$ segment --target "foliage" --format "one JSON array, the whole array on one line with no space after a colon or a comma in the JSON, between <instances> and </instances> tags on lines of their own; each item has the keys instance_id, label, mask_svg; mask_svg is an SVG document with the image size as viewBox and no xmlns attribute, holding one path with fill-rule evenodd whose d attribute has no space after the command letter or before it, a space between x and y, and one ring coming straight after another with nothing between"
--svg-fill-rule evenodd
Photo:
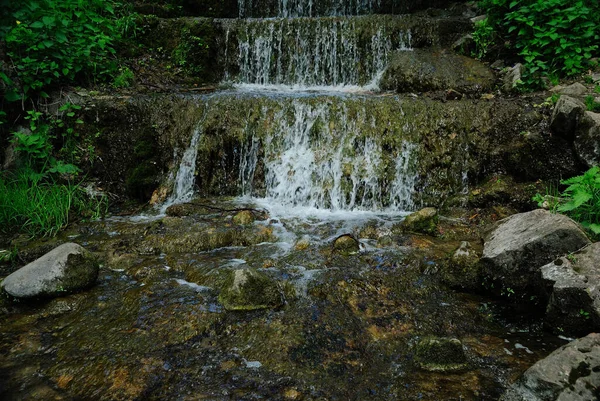
<instances>
[{"instance_id":1,"label":"foliage","mask_svg":"<svg viewBox=\"0 0 600 401\"><path fill-rule=\"evenodd\" d=\"M92 217L98 217L106 210L106 198L101 197L97 198L88 196L81 187L70 182L66 184L61 184L33 179L27 174L21 174L15 177L0 176L0 230L4 232L13 232L17 230L22 230L32 236L49 236L54 235L69 223L70 213L74 211L80 214L86 214Z\"/></svg>"},{"instance_id":2,"label":"foliage","mask_svg":"<svg viewBox=\"0 0 600 401\"><path fill-rule=\"evenodd\" d=\"M596 234L600 234L600 166L595 166L582 175L561 181L561 184L568 185L561 195L564 202L557 207L557 211L565 214L582 223L583 226L589 229Z\"/></svg>"},{"instance_id":3,"label":"foliage","mask_svg":"<svg viewBox=\"0 0 600 401\"><path fill-rule=\"evenodd\" d=\"M9 79L6 75L0 77L12 88L6 93L6 98L13 101L33 95L47 96L45 91L59 84L69 83L102 81L112 77L117 68L115 57L115 44L125 32L131 29L132 19L131 15L120 19L116 10L121 3L116 0L32 0L21 3L19 8L10 10L13 18L12 23L5 35L7 54L11 60L18 78L18 83Z\"/></svg>"},{"instance_id":4,"label":"foliage","mask_svg":"<svg viewBox=\"0 0 600 401\"><path fill-rule=\"evenodd\" d=\"M494 28L489 22L488 17L486 19L479 21L475 24L475 30L472 35L475 43L475 52L471 55L480 59L484 58L487 54L488 50L494 41Z\"/></svg>"},{"instance_id":5,"label":"foliage","mask_svg":"<svg viewBox=\"0 0 600 401\"><path fill-rule=\"evenodd\" d=\"M523 60L526 68L522 78L524 87L530 89L542 86L544 77L555 75L560 76L571 76L582 72L591 65L591 59L598 54L598 41L600 37L600 4L595 0L482 0L479 5L487 12L489 23L502 39L517 51Z\"/></svg>"},{"instance_id":6,"label":"foliage","mask_svg":"<svg viewBox=\"0 0 600 401\"><path fill-rule=\"evenodd\" d=\"M595 98L592 96L587 96L585 99L585 103L588 111L596 112L600 112L600 103L596 102Z\"/></svg>"},{"instance_id":7,"label":"foliage","mask_svg":"<svg viewBox=\"0 0 600 401\"><path fill-rule=\"evenodd\" d=\"M120 72L114 80L113 85L116 88L123 88L130 87L134 83L135 77L133 72L129 68L125 67L119 69Z\"/></svg>"}]
</instances>

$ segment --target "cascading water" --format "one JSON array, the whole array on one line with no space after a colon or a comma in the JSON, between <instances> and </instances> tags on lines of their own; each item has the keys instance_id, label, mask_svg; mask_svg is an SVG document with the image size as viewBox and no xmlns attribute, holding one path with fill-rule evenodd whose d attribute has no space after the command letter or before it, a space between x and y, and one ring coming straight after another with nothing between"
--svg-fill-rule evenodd
<instances>
[{"instance_id":1,"label":"cascading water","mask_svg":"<svg viewBox=\"0 0 600 401\"><path fill-rule=\"evenodd\" d=\"M384 70L390 55L395 50L411 50L411 31L387 31L385 24L379 25L374 20L362 20L357 23L357 18L320 18L318 19L293 19L257 20L244 24L243 32L239 33L239 66L240 72L237 80L242 87L250 85L263 87L271 85L286 85L299 88L330 87L366 85L374 81ZM363 35L370 35L370 41L364 42Z\"/></svg>"},{"instance_id":2,"label":"cascading water","mask_svg":"<svg viewBox=\"0 0 600 401\"><path fill-rule=\"evenodd\" d=\"M337 110L326 102L315 105L295 99L288 108L280 109L273 118L279 124L262 139L262 146L255 136L244 149L240 171L240 179L245 196L252 194L251 181L256 167L259 145L263 148L266 194L267 200L283 205L335 210L369 210L373 211L396 210L409 210L413 205L412 196L416 181L414 151L417 146L407 141L403 142L401 150L393 160L394 165L386 175L384 169L382 145L376 139L363 136L356 121L367 120L367 110L363 108L354 117L344 108Z\"/></svg>"},{"instance_id":3,"label":"cascading water","mask_svg":"<svg viewBox=\"0 0 600 401\"><path fill-rule=\"evenodd\" d=\"M349 15L356 15L373 12L376 8L381 6L381 0L282 0L278 0L276 12L278 17L286 18L309 17L320 15L334 16ZM260 7L259 1L254 0L238 0L239 18L244 18L252 15L254 11Z\"/></svg>"}]
</instances>

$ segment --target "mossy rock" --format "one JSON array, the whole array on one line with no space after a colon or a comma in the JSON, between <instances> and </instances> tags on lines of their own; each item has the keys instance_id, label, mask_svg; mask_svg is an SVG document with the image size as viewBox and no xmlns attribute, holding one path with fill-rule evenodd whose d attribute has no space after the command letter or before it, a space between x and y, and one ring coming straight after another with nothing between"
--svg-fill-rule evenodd
<instances>
[{"instance_id":1,"label":"mossy rock","mask_svg":"<svg viewBox=\"0 0 600 401\"><path fill-rule=\"evenodd\" d=\"M254 214L249 210L245 210L238 212L233 218L233 223L239 225L251 225L255 220Z\"/></svg>"},{"instance_id":2,"label":"mossy rock","mask_svg":"<svg viewBox=\"0 0 600 401\"><path fill-rule=\"evenodd\" d=\"M343 255L349 255L358 253L360 249L358 240L354 236L346 234L335 239L333 243L333 247L334 251Z\"/></svg>"},{"instance_id":3,"label":"mossy rock","mask_svg":"<svg viewBox=\"0 0 600 401\"><path fill-rule=\"evenodd\" d=\"M459 247L451 256L447 258L442 265L441 277L444 282L451 287L470 290L477 290L480 286L480 255L472 246L469 242L463 241Z\"/></svg>"},{"instance_id":4,"label":"mossy rock","mask_svg":"<svg viewBox=\"0 0 600 401\"><path fill-rule=\"evenodd\" d=\"M279 284L268 276L251 269L241 269L231 272L225 281L224 286L219 296L219 302L222 303L225 309L231 311L246 311L264 309L277 308L283 306L283 296Z\"/></svg>"},{"instance_id":5,"label":"mossy rock","mask_svg":"<svg viewBox=\"0 0 600 401\"><path fill-rule=\"evenodd\" d=\"M429 207L430 208L425 208L408 216L400 223L394 226L392 230L395 234L399 234L405 232L421 233L431 235L436 235L438 232L437 226L439 218L437 209Z\"/></svg>"},{"instance_id":6,"label":"mossy rock","mask_svg":"<svg viewBox=\"0 0 600 401\"><path fill-rule=\"evenodd\" d=\"M434 337L428 337L423 339L416 345L415 356L415 361L420 368L428 371L441 372L449 372L461 370L467 368L467 362L461 342L457 338Z\"/></svg>"}]
</instances>

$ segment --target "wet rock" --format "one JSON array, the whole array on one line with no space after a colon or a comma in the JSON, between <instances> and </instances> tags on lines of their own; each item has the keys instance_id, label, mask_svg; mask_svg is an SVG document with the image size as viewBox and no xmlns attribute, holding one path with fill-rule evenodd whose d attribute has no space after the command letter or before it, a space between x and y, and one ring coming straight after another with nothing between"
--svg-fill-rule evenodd
<instances>
[{"instance_id":1,"label":"wet rock","mask_svg":"<svg viewBox=\"0 0 600 401\"><path fill-rule=\"evenodd\" d=\"M255 220L254 214L249 210L245 210L238 212L233 218L233 223L239 225L248 225L252 224Z\"/></svg>"},{"instance_id":2,"label":"wet rock","mask_svg":"<svg viewBox=\"0 0 600 401\"><path fill-rule=\"evenodd\" d=\"M570 139L574 138L575 134L575 130L580 119L586 110L586 106L580 101L569 96L561 96L556 105L552 114L550 126L553 132L565 138Z\"/></svg>"},{"instance_id":3,"label":"wet rock","mask_svg":"<svg viewBox=\"0 0 600 401\"><path fill-rule=\"evenodd\" d=\"M382 78L380 87L385 90L395 90L399 92L423 92L441 90L454 89L462 93L474 93L491 90L495 78L493 72L481 62L470 58L441 50L428 50L416 49L412 52L400 51L395 54Z\"/></svg>"},{"instance_id":4,"label":"wet rock","mask_svg":"<svg viewBox=\"0 0 600 401\"><path fill-rule=\"evenodd\" d=\"M545 358L535 364L524 373L506 392L499 400L503 401L540 401L563 400L582 401L597 400L599 395L600 379L600 334L595 333L574 341L558 349Z\"/></svg>"},{"instance_id":5,"label":"wet rock","mask_svg":"<svg viewBox=\"0 0 600 401\"><path fill-rule=\"evenodd\" d=\"M580 335L600 330L600 243L594 243L580 251L567 257L562 257L544 266L540 270L542 284L546 289L549 301L546 311L546 321L549 326L562 333L569 335Z\"/></svg>"},{"instance_id":6,"label":"wet rock","mask_svg":"<svg viewBox=\"0 0 600 401\"><path fill-rule=\"evenodd\" d=\"M169 206L166 210L166 215L170 217L184 217L199 213L200 212L205 212L205 208L199 206L192 203L183 203L181 204L177 204Z\"/></svg>"},{"instance_id":7,"label":"wet rock","mask_svg":"<svg viewBox=\"0 0 600 401\"><path fill-rule=\"evenodd\" d=\"M425 208L408 216L399 224L395 225L392 229L394 233L411 232L433 235L437 234L437 226L439 218L437 209L429 207L430 208Z\"/></svg>"},{"instance_id":8,"label":"wet rock","mask_svg":"<svg viewBox=\"0 0 600 401\"><path fill-rule=\"evenodd\" d=\"M508 68L503 78L503 90L506 92L510 92L514 90L518 85L521 81L523 67L521 63L517 63L514 67Z\"/></svg>"},{"instance_id":9,"label":"wet rock","mask_svg":"<svg viewBox=\"0 0 600 401\"><path fill-rule=\"evenodd\" d=\"M556 258L567 253L576 251L590 243L588 238L576 222L565 216L551 213L542 209L514 215L500 221L485 241L482 260L483 264L483 274L495 281L499 281L503 287L512 289L524 295L529 290L540 291L535 286L537 276L540 268Z\"/></svg>"},{"instance_id":10,"label":"wet rock","mask_svg":"<svg viewBox=\"0 0 600 401\"><path fill-rule=\"evenodd\" d=\"M337 252L346 255L358 253L360 248L358 240L353 236L349 234L344 235L340 236L334 240L333 245L333 249Z\"/></svg>"},{"instance_id":11,"label":"wet rock","mask_svg":"<svg viewBox=\"0 0 600 401\"><path fill-rule=\"evenodd\" d=\"M600 114L592 112L586 111L580 121L577 128L574 145L576 153L580 160L590 167L597 165L600 165Z\"/></svg>"},{"instance_id":12,"label":"wet rock","mask_svg":"<svg viewBox=\"0 0 600 401\"><path fill-rule=\"evenodd\" d=\"M60 246L43 256L18 270L7 277L0 286L8 294L17 298L55 297L82 290L94 284L98 276L99 266L96 259L86 250L78 244L72 243L67 243Z\"/></svg>"},{"instance_id":13,"label":"wet rock","mask_svg":"<svg viewBox=\"0 0 600 401\"><path fill-rule=\"evenodd\" d=\"M231 272L225 281L225 284L219 296L219 300L227 310L246 310L244 311L261 309L276 308L283 305L283 295L277 282L266 275L250 269L240 269Z\"/></svg>"},{"instance_id":14,"label":"wet rock","mask_svg":"<svg viewBox=\"0 0 600 401\"><path fill-rule=\"evenodd\" d=\"M584 95L587 91L587 88L582 84L577 82L568 86L559 89L558 92L563 95L576 96L580 96Z\"/></svg>"},{"instance_id":15,"label":"wet rock","mask_svg":"<svg viewBox=\"0 0 600 401\"><path fill-rule=\"evenodd\" d=\"M467 367L467 361L462 344L457 338L448 338L430 337L421 340L416 346L415 353L415 361L420 368L429 371L448 372L461 370Z\"/></svg>"},{"instance_id":16,"label":"wet rock","mask_svg":"<svg viewBox=\"0 0 600 401\"><path fill-rule=\"evenodd\" d=\"M441 274L444 282L450 286L455 288L470 289L477 289L480 285L479 272L480 274L480 263L479 265L480 256L468 241L463 241L459 247L444 264Z\"/></svg>"},{"instance_id":17,"label":"wet rock","mask_svg":"<svg viewBox=\"0 0 600 401\"><path fill-rule=\"evenodd\" d=\"M470 34L466 34L460 38L452 44L452 49L458 53L466 55L469 55L475 50L476 46L473 36Z\"/></svg>"}]
</instances>

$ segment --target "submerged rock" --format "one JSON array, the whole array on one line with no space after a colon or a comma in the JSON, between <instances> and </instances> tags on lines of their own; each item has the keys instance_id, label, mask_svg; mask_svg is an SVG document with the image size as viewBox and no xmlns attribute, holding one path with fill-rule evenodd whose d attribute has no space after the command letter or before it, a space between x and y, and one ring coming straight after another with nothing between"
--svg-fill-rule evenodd
<instances>
[{"instance_id":1,"label":"submerged rock","mask_svg":"<svg viewBox=\"0 0 600 401\"><path fill-rule=\"evenodd\" d=\"M575 136L575 130L580 119L583 115L587 107L579 100L568 96L561 96L556 104L552 114L550 126L553 132L563 137L571 139Z\"/></svg>"},{"instance_id":2,"label":"submerged rock","mask_svg":"<svg viewBox=\"0 0 600 401\"><path fill-rule=\"evenodd\" d=\"M501 398L501 401L550 401L557 400L584 401L597 400L599 396L600 380L600 334L594 333L574 341L558 349L548 356L535 364L524 373L506 392Z\"/></svg>"},{"instance_id":3,"label":"submerged rock","mask_svg":"<svg viewBox=\"0 0 600 401\"><path fill-rule=\"evenodd\" d=\"M540 270L541 278L549 297L549 301L546 312L546 321L549 325L562 333L580 335L600 330L600 243L594 243L581 251L566 257L562 257L544 266Z\"/></svg>"},{"instance_id":4,"label":"submerged rock","mask_svg":"<svg viewBox=\"0 0 600 401\"><path fill-rule=\"evenodd\" d=\"M509 288L516 291L530 290L534 289L538 273L542 266L567 253L576 251L589 244L589 240L577 223L565 216L539 209L533 211L514 215L500 221L496 229L490 234L485 242L482 260L483 274L495 281L499 281L504 288ZM540 288L535 288L534 292L538 292Z\"/></svg>"},{"instance_id":5,"label":"submerged rock","mask_svg":"<svg viewBox=\"0 0 600 401\"><path fill-rule=\"evenodd\" d=\"M250 269L239 269L230 273L229 277L225 280L225 284L219 296L219 300L227 310L252 310L274 308L280 307L284 304L283 297L280 287L277 282L266 275Z\"/></svg>"},{"instance_id":6,"label":"submerged rock","mask_svg":"<svg viewBox=\"0 0 600 401\"><path fill-rule=\"evenodd\" d=\"M576 153L580 160L586 164L589 167L600 165L600 113L597 113L586 111L580 121L578 125L574 143Z\"/></svg>"},{"instance_id":7,"label":"submerged rock","mask_svg":"<svg viewBox=\"0 0 600 401\"><path fill-rule=\"evenodd\" d=\"M349 234L344 235L340 236L334 240L333 245L333 249L337 252L346 255L357 253L360 249L358 240L353 236Z\"/></svg>"},{"instance_id":8,"label":"submerged rock","mask_svg":"<svg viewBox=\"0 0 600 401\"><path fill-rule=\"evenodd\" d=\"M393 229L394 232L411 232L428 234L433 235L437 234L437 226L439 218L437 209L429 207L420 210L407 216L401 223L394 226Z\"/></svg>"},{"instance_id":9,"label":"submerged rock","mask_svg":"<svg viewBox=\"0 0 600 401\"><path fill-rule=\"evenodd\" d=\"M395 53L382 78L380 87L385 90L395 90L399 92L422 92L453 89L463 93L476 93L491 90L495 79L494 73L482 63L476 60L439 49L434 50L416 49L412 52L402 51Z\"/></svg>"},{"instance_id":10,"label":"submerged rock","mask_svg":"<svg viewBox=\"0 0 600 401\"><path fill-rule=\"evenodd\" d=\"M467 360L461 342L455 338L446 338L430 337L422 340L416 345L415 356L415 360L419 367L425 370L434 371L447 372L461 370L467 367Z\"/></svg>"},{"instance_id":11,"label":"submerged rock","mask_svg":"<svg viewBox=\"0 0 600 401\"><path fill-rule=\"evenodd\" d=\"M238 212L233 218L233 223L239 225L248 225L252 224L255 220L254 214L249 210L245 210Z\"/></svg>"},{"instance_id":12,"label":"submerged rock","mask_svg":"<svg viewBox=\"0 0 600 401\"><path fill-rule=\"evenodd\" d=\"M98 276L99 266L97 261L92 254L76 243L65 243L8 276L0 285L3 290L10 295L17 298L54 297L72 293L86 288L94 284Z\"/></svg>"}]
</instances>

